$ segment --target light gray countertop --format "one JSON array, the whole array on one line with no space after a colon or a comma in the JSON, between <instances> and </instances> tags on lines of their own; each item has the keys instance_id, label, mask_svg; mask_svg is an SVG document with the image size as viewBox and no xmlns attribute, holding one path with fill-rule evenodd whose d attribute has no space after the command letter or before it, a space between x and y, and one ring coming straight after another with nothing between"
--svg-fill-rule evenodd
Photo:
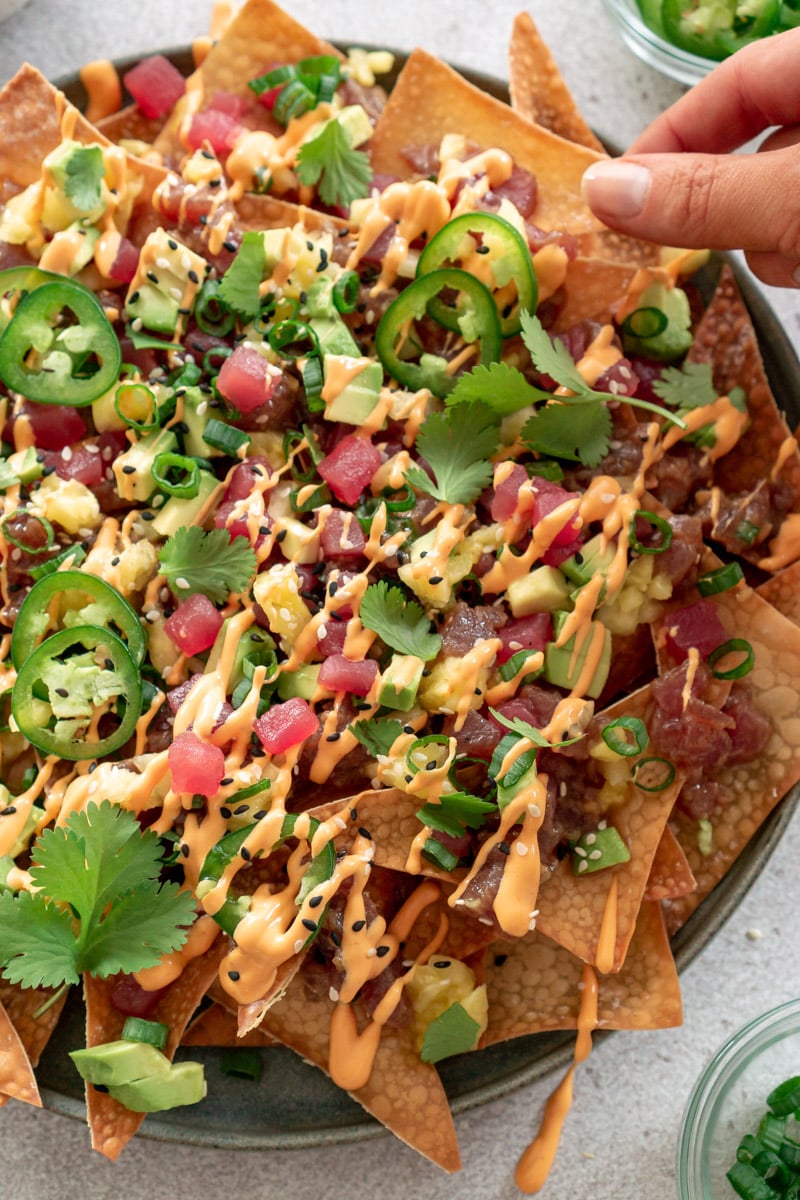
<instances>
[{"instance_id":1,"label":"light gray countertop","mask_svg":"<svg viewBox=\"0 0 800 1200\"><path fill-rule=\"evenodd\" d=\"M676 1031L616 1034L599 1046L577 1075L574 1104L545 1196L600 1200L671 1200L675 1193L674 1156L680 1118L693 1083L715 1049L734 1029L761 1011L800 994L796 912L800 909L800 819L797 815L765 871L729 921L682 976L686 1023ZM513 1165L536 1127L555 1079L549 1078L457 1118L465 1169L448 1178L391 1138L329 1148L268 1153L206 1150L156 1143L139 1136L115 1166L92 1154L83 1124L11 1102L0 1114L0 1200L159 1200L216 1195L325 1200L364 1195L404 1195L410 1200L487 1200L518 1195L512 1181ZM206 30L211 9L209 0L33 0L0 28L0 80L6 80L26 58L52 78L94 58L121 56L186 43ZM587 118L598 131L622 146L683 90L634 59L617 38L600 0L538 0L531 8ZM505 77L506 42L519 0L408 0L397 2L287 0L288 11L319 33L349 44L376 43L409 49L418 44L453 61ZM800 345L800 296L768 292L796 347Z\"/></svg>"}]
</instances>

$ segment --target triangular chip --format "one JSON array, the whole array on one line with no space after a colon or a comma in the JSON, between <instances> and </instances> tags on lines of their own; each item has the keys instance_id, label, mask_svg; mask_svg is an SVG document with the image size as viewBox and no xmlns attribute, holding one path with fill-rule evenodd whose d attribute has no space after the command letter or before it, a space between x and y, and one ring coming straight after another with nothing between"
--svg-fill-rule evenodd
<instances>
[{"instance_id":1,"label":"triangular chip","mask_svg":"<svg viewBox=\"0 0 800 1200\"><path fill-rule=\"evenodd\" d=\"M543 41L533 20L527 12L519 12L515 18L509 48L509 86L512 108L524 117L543 126L566 140L576 143L603 154L605 149L583 118L547 46Z\"/></svg>"},{"instance_id":2,"label":"triangular chip","mask_svg":"<svg viewBox=\"0 0 800 1200\"><path fill-rule=\"evenodd\" d=\"M531 1033L577 1028L583 963L563 948L537 932L511 944L497 945L498 954L486 956L486 979L489 995L489 1024L481 1044L488 1045ZM623 968L616 974L598 977L598 1027L602 1029L656 1029L680 1025L682 1013L678 976L658 903L645 902L641 908Z\"/></svg>"},{"instance_id":3,"label":"triangular chip","mask_svg":"<svg viewBox=\"0 0 800 1200\"><path fill-rule=\"evenodd\" d=\"M220 938L204 955L191 961L177 980L166 989L149 1018L167 1025L170 1033L164 1051L171 1059L180 1043L189 1020L215 978L226 947L225 940ZM109 1094L86 1084L87 1112L93 1148L114 1161L142 1123L145 1114L130 1111ZM86 1044L90 1047L119 1039L126 1019L111 1003L112 980L100 979L87 974L84 978L84 995L86 1006Z\"/></svg>"},{"instance_id":4,"label":"triangular chip","mask_svg":"<svg viewBox=\"0 0 800 1200\"><path fill-rule=\"evenodd\" d=\"M55 992L50 989L26 989L0 978L0 1003L4 1008L19 1037L31 1064L35 1068L58 1022L67 999L67 991L54 1001Z\"/></svg>"},{"instance_id":5,"label":"triangular chip","mask_svg":"<svg viewBox=\"0 0 800 1200\"><path fill-rule=\"evenodd\" d=\"M568 263L563 287L549 303L557 314L552 324L552 332L564 331L586 319L607 323L613 317L615 309L624 297L636 270L633 265L614 263L598 258L578 257Z\"/></svg>"},{"instance_id":6,"label":"triangular chip","mask_svg":"<svg viewBox=\"0 0 800 1200\"><path fill-rule=\"evenodd\" d=\"M256 1029L243 1036L239 1035L236 1015L218 1003L214 1003L190 1024L181 1041L181 1046L238 1047L263 1047L273 1041L263 1029Z\"/></svg>"},{"instance_id":7,"label":"triangular chip","mask_svg":"<svg viewBox=\"0 0 800 1200\"><path fill-rule=\"evenodd\" d=\"M675 898L689 894L696 888L696 882L685 853L668 824L662 834L651 868L644 895L645 900L658 901Z\"/></svg>"},{"instance_id":8,"label":"triangular chip","mask_svg":"<svg viewBox=\"0 0 800 1200\"><path fill-rule=\"evenodd\" d=\"M800 625L800 560L789 566L758 587L757 591L760 596L796 625Z\"/></svg>"},{"instance_id":9,"label":"triangular chip","mask_svg":"<svg viewBox=\"0 0 800 1200\"><path fill-rule=\"evenodd\" d=\"M12 1098L41 1107L41 1100L32 1066L21 1039L4 1007L0 1003L0 1095Z\"/></svg>"},{"instance_id":10,"label":"triangular chip","mask_svg":"<svg viewBox=\"0 0 800 1200\"><path fill-rule=\"evenodd\" d=\"M369 147L373 170L403 179L410 176L411 170L401 151L413 145L439 145L445 133L462 134L484 149L499 148L508 152L517 165L535 174L538 184L538 203L532 218L540 228L586 234L596 226L595 220L581 198L580 183L584 172L599 156L582 146L577 146L524 119L506 105L478 89L441 61L417 48L409 57L378 121Z\"/></svg>"}]
</instances>

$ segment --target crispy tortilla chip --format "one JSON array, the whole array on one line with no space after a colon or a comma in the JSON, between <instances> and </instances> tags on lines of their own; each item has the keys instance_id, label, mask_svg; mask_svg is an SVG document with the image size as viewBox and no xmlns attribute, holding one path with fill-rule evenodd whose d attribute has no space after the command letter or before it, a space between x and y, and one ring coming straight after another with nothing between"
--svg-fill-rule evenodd
<instances>
[{"instance_id":1,"label":"crispy tortilla chip","mask_svg":"<svg viewBox=\"0 0 800 1200\"><path fill-rule=\"evenodd\" d=\"M590 319L606 323L611 319L617 306L625 295L636 269L631 265L610 262L597 258L578 257L568 264L565 282L560 292L551 301L557 308L557 316L551 329L555 332L565 330L585 319Z\"/></svg>"},{"instance_id":2,"label":"crispy tortilla chip","mask_svg":"<svg viewBox=\"0 0 800 1200\"><path fill-rule=\"evenodd\" d=\"M218 1003L214 1003L190 1024L181 1041L181 1046L238 1047L250 1047L261 1048L274 1042L263 1029L254 1030L244 1036L238 1036L237 1019L233 1013Z\"/></svg>"},{"instance_id":3,"label":"crispy tortilla chip","mask_svg":"<svg viewBox=\"0 0 800 1200\"><path fill-rule=\"evenodd\" d=\"M659 265L659 248L657 244L633 238L613 230L603 228L581 240L582 252L590 256L604 259L613 262L626 264L636 267Z\"/></svg>"},{"instance_id":4,"label":"crispy tortilla chip","mask_svg":"<svg viewBox=\"0 0 800 1200\"><path fill-rule=\"evenodd\" d=\"M292 227L298 224L311 231L323 230L335 234L348 229L347 222L330 214L272 196L252 193L246 193L236 204L236 227L242 231L275 228Z\"/></svg>"},{"instance_id":5,"label":"crispy tortilla chip","mask_svg":"<svg viewBox=\"0 0 800 1200\"><path fill-rule=\"evenodd\" d=\"M302 964L306 952L302 951L279 966L272 985L264 997L254 1003L238 1006L238 1036L244 1037L259 1027L267 1011L283 997Z\"/></svg>"},{"instance_id":6,"label":"crispy tortilla chip","mask_svg":"<svg viewBox=\"0 0 800 1200\"><path fill-rule=\"evenodd\" d=\"M24 989L19 986L0 979L0 1001L20 1038L31 1064L35 1068L58 1022L67 999L67 991L37 1016L54 994L53 989Z\"/></svg>"},{"instance_id":7,"label":"crispy tortilla chip","mask_svg":"<svg viewBox=\"0 0 800 1200\"><path fill-rule=\"evenodd\" d=\"M661 901L687 895L695 889L696 881L683 849L668 824L664 830L654 858L644 895L645 900Z\"/></svg>"},{"instance_id":8,"label":"crispy tortilla chip","mask_svg":"<svg viewBox=\"0 0 800 1200\"><path fill-rule=\"evenodd\" d=\"M12 1098L41 1107L41 1101L32 1066L21 1039L4 1007L0 1003L0 1095Z\"/></svg>"},{"instance_id":9,"label":"crispy tortilla chip","mask_svg":"<svg viewBox=\"0 0 800 1200\"><path fill-rule=\"evenodd\" d=\"M533 20L527 12L519 12L515 18L509 48L509 86L512 108L528 120L535 122L561 137L603 154L604 148L583 118L548 48L543 41Z\"/></svg>"},{"instance_id":10,"label":"crispy tortilla chip","mask_svg":"<svg viewBox=\"0 0 800 1200\"><path fill-rule=\"evenodd\" d=\"M627 863L579 876L573 875L570 861L564 859L550 876L543 876L538 901L537 929L578 957L603 969L617 971L622 967L635 925L653 859L681 783L678 773L669 787L657 792L644 791L631 783L627 801L613 809L613 823L630 850L631 857ZM645 687L605 711L601 718L612 720L620 716L637 716L647 724L653 702L650 687Z\"/></svg>"},{"instance_id":11,"label":"crispy tortilla chip","mask_svg":"<svg viewBox=\"0 0 800 1200\"><path fill-rule=\"evenodd\" d=\"M182 974L163 994L152 1014L152 1020L166 1024L170 1031L164 1051L171 1059L180 1043L189 1020L217 974L220 962L227 949L226 940L219 937L209 951L190 962ZM87 1115L92 1138L92 1147L114 1161L142 1123L145 1114L130 1111L111 1096L87 1084ZM84 975L84 992L87 1014L87 1030L86 1043L89 1047L119 1039L126 1018L112 1005L110 997L113 982L88 975Z\"/></svg>"},{"instance_id":12,"label":"crispy tortilla chip","mask_svg":"<svg viewBox=\"0 0 800 1200\"><path fill-rule=\"evenodd\" d=\"M756 589L759 595L795 624L800 626L800 560L781 571Z\"/></svg>"},{"instance_id":13,"label":"crispy tortilla chip","mask_svg":"<svg viewBox=\"0 0 800 1200\"><path fill-rule=\"evenodd\" d=\"M774 469L781 449L792 434L781 414L768 382L752 322L730 267L726 265L722 270L716 292L704 314L687 357L687 361L712 363L715 388L723 395L738 386L746 393L751 424L737 445L714 464L714 484L730 494L747 492L756 488ZM795 444L782 463L779 478L794 511L800 508L800 452ZM757 561L764 553L764 546L752 548L750 556Z\"/></svg>"},{"instance_id":14,"label":"crispy tortilla chip","mask_svg":"<svg viewBox=\"0 0 800 1200\"><path fill-rule=\"evenodd\" d=\"M416 1048L412 1029L406 1026L398 1029L389 1027L384 1029L370 1080L365 1087L350 1093L354 1099L404 1142L450 1173L460 1168L460 1157L453 1122L445 1092L435 1068L421 1061ZM269 1011L264 1022L265 1029L276 1039L322 1070L327 1070L330 1022L334 1006L329 999L309 996L300 973L293 981L284 998Z\"/></svg>"},{"instance_id":15,"label":"crispy tortilla chip","mask_svg":"<svg viewBox=\"0 0 800 1200\"><path fill-rule=\"evenodd\" d=\"M580 1004L580 987L583 965L579 959L537 932L513 943L497 945L498 954L486 956L486 979L489 995L489 1025L480 1045L486 1046L515 1037L538 1032L576 1028ZM641 907L624 965L618 974L598 977L598 1027L602 1029L661 1029L681 1024L682 1014L679 979L658 903L646 902Z\"/></svg>"},{"instance_id":16,"label":"crispy tortilla chip","mask_svg":"<svg viewBox=\"0 0 800 1200\"><path fill-rule=\"evenodd\" d=\"M96 124L97 129L108 139L117 144L123 140L136 141L151 144L155 142L163 126L163 119L146 118L136 104L132 104L98 120Z\"/></svg>"},{"instance_id":17,"label":"crispy tortilla chip","mask_svg":"<svg viewBox=\"0 0 800 1200\"><path fill-rule=\"evenodd\" d=\"M0 177L23 189L41 178L43 159L68 136L85 144L110 145L109 140L84 118L74 106L33 67L26 63L0 92ZM144 182L142 199L149 199L154 189L164 176L163 168L128 155L128 165Z\"/></svg>"},{"instance_id":18,"label":"crispy tortilla chip","mask_svg":"<svg viewBox=\"0 0 800 1200\"><path fill-rule=\"evenodd\" d=\"M247 83L276 64L295 63L304 58L324 54L340 55L337 50L317 37L269 0L248 0L232 20L219 40L212 48L188 82L186 96L179 101L156 142L156 148L167 158L183 155L184 149L178 135L183 118L190 112L202 111L218 92L230 93L250 101L255 109L254 96ZM265 126L269 123L268 109L258 105Z\"/></svg>"},{"instance_id":19,"label":"crispy tortilla chip","mask_svg":"<svg viewBox=\"0 0 800 1200\"><path fill-rule=\"evenodd\" d=\"M664 902L669 933L679 928L729 869L741 851L778 802L800 777L800 629L749 587L742 585L713 597L729 636L747 640L753 648L756 664L746 680L756 707L769 718L774 729L765 750L755 761L727 766L715 779L725 790L725 800L712 815L713 838L711 854L704 856L698 846L698 822L676 809L670 822L698 884L693 893Z\"/></svg>"},{"instance_id":20,"label":"crispy tortilla chip","mask_svg":"<svg viewBox=\"0 0 800 1200\"><path fill-rule=\"evenodd\" d=\"M405 179L413 173L401 153L405 146L439 144L446 133L461 133L485 149L498 147L510 153L516 164L535 174L539 182L539 202L533 217L537 226L580 234L595 229L595 220L581 198L580 183L584 171L600 157L596 153L567 141L524 119L506 105L474 87L444 63L418 48L411 54L378 121L369 149L373 170Z\"/></svg>"}]
</instances>

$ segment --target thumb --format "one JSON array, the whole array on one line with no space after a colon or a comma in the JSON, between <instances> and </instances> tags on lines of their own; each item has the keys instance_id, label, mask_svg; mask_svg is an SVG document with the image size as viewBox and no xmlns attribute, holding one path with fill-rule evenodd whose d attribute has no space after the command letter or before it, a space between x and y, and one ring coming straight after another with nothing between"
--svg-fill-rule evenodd
<instances>
[{"instance_id":1,"label":"thumb","mask_svg":"<svg viewBox=\"0 0 800 1200\"><path fill-rule=\"evenodd\" d=\"M596 216L612 228L632 236L664 244L690 248L733 249L773 253L800 264L800 209L794 201L800 190L800 150L793 146L754 155L646 154L593 164L583 176L583 196Z\"/></svg>"}]
</instances>

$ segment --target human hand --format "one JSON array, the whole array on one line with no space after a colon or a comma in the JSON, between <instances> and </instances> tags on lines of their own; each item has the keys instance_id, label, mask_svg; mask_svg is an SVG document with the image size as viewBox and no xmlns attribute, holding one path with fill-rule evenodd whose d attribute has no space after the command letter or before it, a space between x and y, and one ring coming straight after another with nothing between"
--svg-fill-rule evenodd
<instances>
[{"instance_id":1,"label":"human hand","mask_svg":"<svg viewBox=\"0 0 800 1200\"><path fill-rule=\"evenodd\" d=\"M683 248L744 249L750 269L767 284L800 288L800 92L795 85L800 73L800 32L798 28L748 46L724 62L658 118L635 141L622 159L595 164L584 174L584 196L597 217L612 228L633 236ZM772 126L779 127L764 140L757 154L735 155L728 153Z\"/></svg>"}]
</instances>

